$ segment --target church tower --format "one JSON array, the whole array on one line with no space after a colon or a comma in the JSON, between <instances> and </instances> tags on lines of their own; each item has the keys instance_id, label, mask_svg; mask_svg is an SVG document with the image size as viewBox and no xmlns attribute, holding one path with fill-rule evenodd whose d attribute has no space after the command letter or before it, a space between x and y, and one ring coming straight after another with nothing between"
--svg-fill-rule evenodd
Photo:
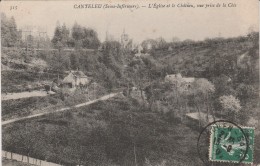
<instances>
[{"instance_id":1,"label":"church tower","mask_svg":"<svg viewBox=\"0 0 260 166\"><path fill-rule=\"evenodd\" d=\"M125 27L121 36L121 43L124 48L126 47L129 42L129 38L128 34L125 33Z\"/></svg>"}]
</instances>

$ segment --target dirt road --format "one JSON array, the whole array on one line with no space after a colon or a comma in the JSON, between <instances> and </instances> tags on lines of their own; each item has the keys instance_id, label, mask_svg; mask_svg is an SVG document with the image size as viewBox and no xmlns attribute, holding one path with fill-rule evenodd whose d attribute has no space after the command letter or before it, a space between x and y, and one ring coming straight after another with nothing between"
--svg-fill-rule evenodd
<instances>
[{"instance_id":1,"label":"dirt road","mask_svg":"<svg viewBox=\"0 0 260 166\"><path fill-rule=\"evenodd\" d=\"M25 91L27 92L13 93L1 94L1 100L4 101L4 100L19 99L23 98L36 97L46 96L48 95L46 91L42 90L38 91L30 91L32 92ZM52 94L55 92L50 92L50 94Z\"/></svg>"},{"instance_id":2,"label":"dirt road","mask_svg":"<svg viewBox=\"0 0 260 166\"><path fill-rule=\"evenodd\" d=\"M23 120L32 118L41 116L52 113L57 112L65 111L73 108L78 108L80 107L89 105L101 100L106 100L115 96L121 93L121 92L117 93L113 93L106 95L103 96L97 99L83 103L70 107L67 107L52 111L40 113L32 115L31 115L24 117L16 118L4 121L2 121L2 125L4 125L12 123Z\"/></svg>"}]
</instances>

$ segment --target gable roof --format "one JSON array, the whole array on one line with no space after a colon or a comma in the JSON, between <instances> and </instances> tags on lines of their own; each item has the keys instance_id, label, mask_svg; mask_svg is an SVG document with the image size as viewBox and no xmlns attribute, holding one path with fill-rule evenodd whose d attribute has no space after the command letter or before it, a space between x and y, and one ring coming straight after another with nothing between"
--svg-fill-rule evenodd
<instances>
[{"instance_id":1,"label":"gable roof","mask_svg":"<svg viewBox=\"0 0 260 166\"><path fill-rule=\"evenodd\" d=\"M69 83L74 82L74 75L71 73L69 73L63 80L64 83Z\"/></svg>"},{"instance_id":2,"label":"gable roof","mask_svg":"<svg viewBox=\"0 0 260 166\"><path fill-rule=\"evenodd\" d=\"M75 76L81 78L87 77L86 78L88 77L81 71L72 71L71 73Z\"/></svg>"},{"instance_id":3,"label":"gable roof","mask_svg":"<svg viewBox=\"0 0 260 166\"><path fill-rule=\"evenodd\" d=\"M166 81L173 82L177 81L178 82L182 82L191 83L195 81L195 78L193 77L181 77L183 76L179 73L177 74L175 74L167 75L165 78Z\"/></svg>"},{"instance_id":4,"label":"gable roof","mask_svg":"<svg viewBox=\"0 0 260 166\"><path fill-rule=\"evenodd\" d=\"M182 79L186 82L190 83L195 81L195 78L193 77L183 77Z\"/></svg>"},{"instance_id":5,"label":"gable roof","mask_svg":"<svg viewBox=\"0 0 260 166\"><path fill-rule=\"evenodd\" d=\"M192 119L196 120L200 120L201 119L206 120L207 118L207 114L202 112L198 113L199 112L194 112L192 113L187 113L186 116ZM214 120L213 116L211 115L209 115L209 122L213 122ZM215 120L217 120L216 118Z\"/></svg>"},{"instance_id":6,"label":"gable roof","mask_svg":"<svg viewBox=\"0 0 260 166\"><path fill-rule=\"evenodd\" d=\"M75 82L76 77L77 78L80 78L82 83L82 81L83 81L85 85L85 82L89 82L88 77L81 71L71 71L63 80L64 83L68 83ZM85 81L81 80L84 79Z\"/></svg>"}]
</instances>

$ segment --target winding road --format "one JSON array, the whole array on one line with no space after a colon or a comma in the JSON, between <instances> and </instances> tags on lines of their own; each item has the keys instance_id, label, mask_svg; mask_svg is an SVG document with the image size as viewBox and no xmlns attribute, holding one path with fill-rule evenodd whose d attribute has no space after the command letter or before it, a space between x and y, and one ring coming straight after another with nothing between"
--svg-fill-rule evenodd
<instances>
[{"instance_id":1,"label":"winding road","mask_svg":"<svg viewBox=\"0 0 260 166\"><path fill-rule=\"evenodd\" d=\"M28 91L16 93L13 93L1 94L1 99L2 101L7 100L13 100L25 98L34 97L41 97L49 95L50 94L55 94L55 92L50 91L49 94L45 93L47 92L43 90L37 90L39 91L34 91L28 92Z\"/></svg>"},{"instance_id":2,"label":"winding road","mask_svg":"<svg viewBox=\"0 0 260 166\"><path fill-rule=\"evenodd\" d=\"M41 116L52 113L65 111L73 108L77 108L89 105L101 100L106 100L110 98L114 97L122 92L117 92L119 93L113 93L106 95L103 96L97 99L83 103L70 107L67 107L59 109L52 111L45 112L31 115L25 117L21 117L8 120L4 121L2 121L2 125L4 125L12 123L23 120L32 118Z\"/></svg>"}]
</instances>

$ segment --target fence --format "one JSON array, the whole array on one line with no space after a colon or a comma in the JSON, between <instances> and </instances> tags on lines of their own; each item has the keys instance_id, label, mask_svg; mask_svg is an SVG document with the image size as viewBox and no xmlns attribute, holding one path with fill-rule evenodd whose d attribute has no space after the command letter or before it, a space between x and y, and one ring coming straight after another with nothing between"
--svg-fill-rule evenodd
<instances>
[{"instance_id":1,"label":"fence","mask_svg":"<svg viewBox=\"0 0 260 166\"><path fill-rule=\"evenodd\" d=\"M39 166L61 166L61 165L45 161L38 159L37 159L23 155L18 154L10 152L4 151L2 151L2 157L4 158L18 161L31 164Z\"/></svg>"}]
</instances>

